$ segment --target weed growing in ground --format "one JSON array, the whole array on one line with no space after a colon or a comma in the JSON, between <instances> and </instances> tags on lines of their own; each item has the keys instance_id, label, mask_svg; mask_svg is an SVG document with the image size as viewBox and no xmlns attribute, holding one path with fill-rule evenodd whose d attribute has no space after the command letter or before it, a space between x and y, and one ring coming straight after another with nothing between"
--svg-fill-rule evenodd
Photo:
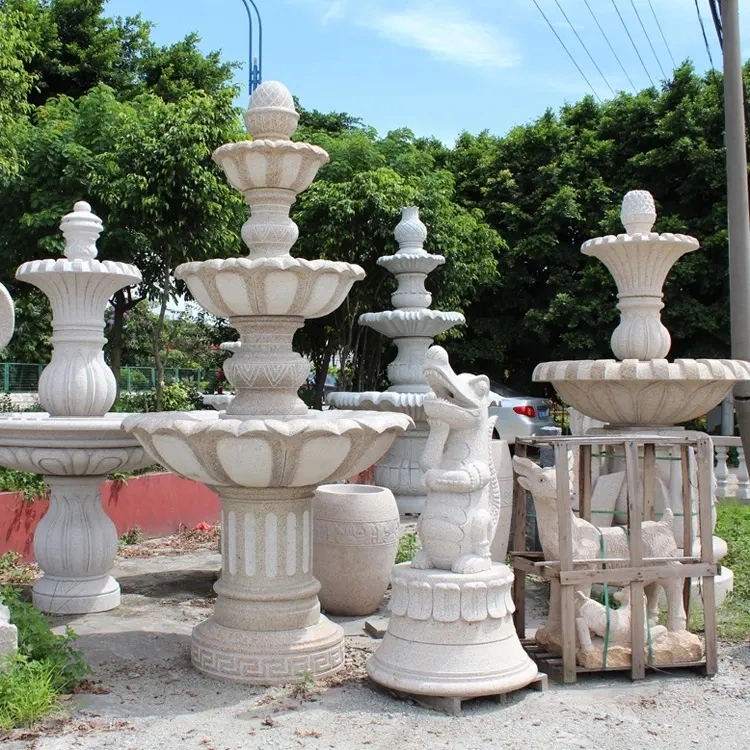
<instances>
[{"instance_id":1,"label":"weed growing in ground","mask_svg":"<svg viewBox=\"0 0 750 750\"><path fill-rule=\"evenodd\" d=\"M0 674L0 729L7 732L17 727L29 726L53 711L58 704L59 693L55 686L54 665L50 662L43 662L31 660L20 652L4 663L4 669Z\"/></svg>"},{"instance_id":2,"label":"weed growing in ground","mask_svg":"<svg viewBox=\"0 0 750 750\"><path fill-rule=\"evenodd\" d=\"M396 556L395 563L397 564L411 561L419 550L420 546L419 540L416 532L406 532L401 537L399 541L399 545Z\"/></svg>"},{"instance_id":3,"label":"weed growing in ground","mask_svg":"<svg viewBox=\"0 0 750 750\"><path fill-rule=\"evenodd\" d=\"M0 585L8 584L13 585L21 585L33 582L36 578L38 567L34 564L27 564L23 563L21 554L13 551L10 551L0 554Z\"/></svg>"},{"instance_id":4,"label":"weed growing in ground","mask_svg":"<svg viewBox=\"0 0 750 750\"><path fill-rule=\"evenodd\" d=\"M118 540L118 547L138 544L144 540L144 536L139 526L136 525L124 533Z\"/></svg>"}]
</instances>

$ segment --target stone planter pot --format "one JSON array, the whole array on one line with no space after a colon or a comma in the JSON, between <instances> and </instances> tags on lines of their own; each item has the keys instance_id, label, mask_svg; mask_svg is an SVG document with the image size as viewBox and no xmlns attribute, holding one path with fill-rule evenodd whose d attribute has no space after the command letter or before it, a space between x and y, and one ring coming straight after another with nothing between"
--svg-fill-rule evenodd
<instances>
[{"instance_id":1,"label":"stone planter pot","mask_svg":"<svg viewBox=\"0 0 750 750\"><path fill-rule=\"evenodd\" d=\"M319 598L324 612L337 615L362 616L371 614L377 610L381 603L389 582L389 578L398 548L400 527L399 512L391 490L371 485L345 484L320 485L315 492L313 507L313 573L321 584Z\"/></svg>"}]
</instances>

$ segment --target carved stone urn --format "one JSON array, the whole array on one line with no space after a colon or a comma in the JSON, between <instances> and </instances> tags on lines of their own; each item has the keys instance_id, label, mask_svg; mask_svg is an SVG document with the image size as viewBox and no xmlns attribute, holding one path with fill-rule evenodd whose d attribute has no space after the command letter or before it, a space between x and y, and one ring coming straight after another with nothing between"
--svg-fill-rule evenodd
<instances>
[{"instance_id":1,"label":"carved stone urn","mask_svg":"<svg viewBox=\"0 0 750 750\"><path fill-rule=\"evenodd\" d=\"M319 596L323 609L329 614L349 616L363 616L371 614L379 608L389 584L390 573L398 550L400 533L400 522L398 509L392 493L389 489L378 486L340 483L321 486L317 488L313 505L314 542L313 547L313 572L322 585Z\"/></svg>"}]
</instances>

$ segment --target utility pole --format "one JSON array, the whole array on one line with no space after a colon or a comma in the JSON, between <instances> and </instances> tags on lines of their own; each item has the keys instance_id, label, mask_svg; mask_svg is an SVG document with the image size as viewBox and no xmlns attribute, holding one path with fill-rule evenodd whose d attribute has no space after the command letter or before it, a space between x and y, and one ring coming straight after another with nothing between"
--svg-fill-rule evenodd
<instances>
[{"instance_id":1,"label":"utility pole","mask_svg":"<svg viewBox=\"0 0 750 750\"><path fill-rule=\"evenodd\" d=\"M720 6L722 20L726 159L729 249L731 324L731 350L733 359L750 360L750 203L748 193L748 181L742 67L740 44L738 0L723 0ZM745 456L750 455L750 382L739 382L734 389L734 400Z\"/></svg>"}]
</instances>

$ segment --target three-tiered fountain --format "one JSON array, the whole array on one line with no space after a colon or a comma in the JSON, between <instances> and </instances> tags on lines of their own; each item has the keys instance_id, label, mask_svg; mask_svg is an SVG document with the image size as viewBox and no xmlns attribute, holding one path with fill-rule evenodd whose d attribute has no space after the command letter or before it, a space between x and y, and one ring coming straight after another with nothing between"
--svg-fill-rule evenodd
<instances>
[{"instance_id":1,"label":"three-tiered fountain","mask_svg":"<svg viewBox=\"0 0 750 750\"><path fill-rule=\"evenodd\" d=\"M202 482L217 492L222 504L222 576L214 586L218 595L214 615L194 629L192 639L193 666L212 676L245 683L272 684L296 682L343 667L343 629L320 614L317 580L312 575L312 499L317 485L349 477L371 466L388 450L394 438L413 423L409 417L398 413L309 411L297 394L309 371L309 361L292 350L292 337L306 319L324 316L342 304L353 283L365 277L361 267L347 263L293 258L289 252L299 233L288 213L298 193L307 188L329 157L321 147L290 141L299 117L288 89L276 82L265 82L254 91L244 120L254 140L221 146L213 155L232 185L243 193L252 215L241 230L250 257L182 264L175 272L206 311L228 319L240 334L240 343L233 344L223 370L237 393L224 412L161 413L128 417L124 425L159 463L181 475Z\"/></svg>"},{"instance_id":2,"label":"three-tiered fountain","mask_svg":"<svg viewBox=\"0 0 750 750\"><path fill-rule=\"evenodd\" d=\"M420 219L417 206L402 208L402 219L393 231L400 248L394 255L379 257L377 263L396 276L398 285L391 297L395 310L360 315L359 324L373 329L393 340L398 349L396 358L388 366L388 375L392 384L385 392L333 392L327 399L333 407L345 409L369 409L407 414L415 420L415 427L396 439L388 453L375 465L374 478L376 484L392 490L401 514L420 514L424 506L426 495L420 463L429 431L423 406L425 397L431 390L422 373L426 354L435 336L465 322L463 314L430 309L432 295L425 289L425 280L430 273L445 262L444 256L427 253L423 247L428 231Z\"/></svg>"}]
</instances>

